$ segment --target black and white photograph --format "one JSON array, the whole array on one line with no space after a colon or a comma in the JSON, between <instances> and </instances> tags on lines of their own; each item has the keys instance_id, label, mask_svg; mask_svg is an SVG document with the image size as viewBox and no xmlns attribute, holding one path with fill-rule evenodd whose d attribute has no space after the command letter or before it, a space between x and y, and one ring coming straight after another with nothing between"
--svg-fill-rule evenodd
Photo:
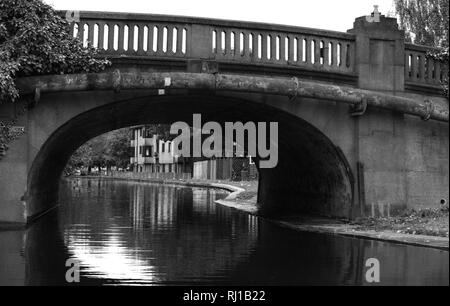
<instances>
[{"instance_id":1,"label":"black and white photograph","mask_svg":"<svg viewBox=\"0 0 450 306\"><path fill-rule=\"evenodd\" d=\"M177 305L202 304L255 305L281 303L280 296L295 295L299 287L372 286L449 286L449 0L260 0L201 1L197 0L0 0L0 286L109 286L145 286L156 295L164 291L165 300Z\"/></svg>"}]
</instances>

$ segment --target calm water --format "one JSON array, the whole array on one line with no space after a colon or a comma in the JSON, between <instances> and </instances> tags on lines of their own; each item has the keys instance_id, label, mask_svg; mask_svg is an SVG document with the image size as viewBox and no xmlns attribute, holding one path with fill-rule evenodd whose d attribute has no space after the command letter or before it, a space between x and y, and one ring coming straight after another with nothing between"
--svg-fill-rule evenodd
<instances>
[{"instance_id":1,"label":"calm water","mask_svg":"<svg viewBox=\"0 0 450 306\"><path fill-rule=\"evenodd\" d=\"M72 258L79 262L81 269L81 284L118 284L279 285L365 285L366 259L376 257L381 263L381 285L449 285L449 252L431 249L326 235L296 232L279 227L261 219L215 204L214 200L225 197L226 193L221 191L166 185L124 182L96 179L74 179L63 183L60 208L40 220L25 232L0 232L0 284L19 284L34 285L65 284L66 259Z\"/></svg>"}]
</instances>

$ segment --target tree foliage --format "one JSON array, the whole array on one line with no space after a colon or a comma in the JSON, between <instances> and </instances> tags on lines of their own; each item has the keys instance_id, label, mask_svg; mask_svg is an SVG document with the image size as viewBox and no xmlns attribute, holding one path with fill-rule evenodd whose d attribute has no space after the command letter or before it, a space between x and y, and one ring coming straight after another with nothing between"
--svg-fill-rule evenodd
<instances>
[{"instance_id":1,"label":"tree foliage","mask_svg":"<svg viewBox=\"0 0 450 306\"><path fill-rule=\"evenodd\" d=\"M105 68L109 63L106 59L95 59L97 52L93 47L83 47L83 43L78 39L71 36L69 32L69 23L48 5L39 0L0 0L0 102L17 100L19 93L14 82L15 78L23 76L51 74L62 74L84 72L96 72Z\"/></svg>"},{"instance_id":2,"label":"tree foliage","mask_svg":"<svg viewBox=\"0 0 450 306\"><path fill-rule=\"evenodd\" d=\"M66 173L71 173L74 169L84 167L105 167L109 168L113 166L121 168L126 168L129 163L129 151L130 137L131 139L130 129L126 128L107 133L94 138L82 145L71 157L66 167Z\"/></svg>"},{"instance_id":3,"label":"tree foliage","mask_svg":"<svg viewBox=\"0 0 450 306\"><path fill-rule=\"evenodd\" d=\"M72 174L75 169L80 168L85 166L88 167L92 164L94 157L94 153L91 146L88 144L84 144L80 147L79 147L71 157L67 165L66 166L65 173L68 174Z\"/></svg>"},{"instance_id":4,"label":"tree foliage","mask_svg":"<svg viewBox=\"0 0 450 306\"><path fill-rule=\"evenodd\" d=\"M158 135L160 139L165 140L163 141L172 140L176 137L176 135L170 134L170 128L171 126L167 124L152 124L150 125L145 125L144 128L147 133L151 135Z\"/></svg>"},{"instance_id":5,"label":"tree foliage","mask_svg":"<svg viewBox=\"0 0 450 306\"><path fill-rule=\"evenodd\" d=\"M400 22L401 27L406 31L407 39L416 44L425 45L435 47L448 47L449 23L449 0L395 0L395 6Z\"/></svg>"},{"instance_id":6,"label":"tree foliage","mask_svg":"<svg viewBox=\"0 0 450 306\"><path fill-rule=\"evenodd\" d=\"M19 92L15 84L15 78L25 76L51 74L63 74L85 72L98 72L110 64L108 60L95 58L97 51L91 47L83 47L83 43L69 34L69 23L48 5L39 0L0 0L0 102L14 102L19 96ZM3 155L8 148L8 143L18 136L11 132L12 127L16 124L17 118L1 118L0 123L0 150ZM27 106L22 104L20 107L25 111Z\"/></svg>"},{"instance_id":7,"label":"tree foliage","mask_svg":"<svg viewBox=\"0 0 450 306\"><path fill-rule=\"evenodd\" d=\"M436 51L431 52L427 55L434 59L441 61L448 71L449 45L449 0L394 0L396 11L399 17L400 26L405 30L407 41L417 44L440 48ZM443 82L444 93L448 98L448 75L445 74Z\"/></svg>"},{"instance_id":8,"label":"tree foliage","mask_svg":"<svg viewBox=\"0 0 450 306\"><path fill-rule=\"evenodd\" d=\"M102 154L100 158L99 164L103 166L109 167L114 166L124 168L129 164L130 152L130 144L131 134L129 129L126 128L107 133L104 136Z\"/></svg>"}]
</instances>

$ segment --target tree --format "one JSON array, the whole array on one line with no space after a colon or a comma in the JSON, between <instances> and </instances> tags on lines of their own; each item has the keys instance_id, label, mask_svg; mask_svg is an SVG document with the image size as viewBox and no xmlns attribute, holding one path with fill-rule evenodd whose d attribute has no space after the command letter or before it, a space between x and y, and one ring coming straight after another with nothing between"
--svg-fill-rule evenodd
<instances>
[{"instance_id":1,"label":"tree","mask_svg":"<svg viewBox=\"0 0 450 306\"><path fill-rule=\"evenodd\" d=\"M82 41L69 35L69 23L48 5L39 0L0 0L0 103L15 101L20 96L15 84L15 78L25 76L51 74L64 74L86 72L98 72L110 64L108 60L95 58L97 51L92 47L83 47ZM10 140L10 127L14 122L10 120L0 122L0 147L5 147Z\"/></svg>"},{"instance_id":2,"label":"tree","mask_svg":"<svg viewBox=\"0 0 450 306\"><path fill-rule=\"evenodd\" d=\"M166 124L152 124L150 125L145 125L145 127L144 127L148 134L153 135L158 135L161 139L166 141L168 140L172 140L177 136L175 135L170 134L170 125Z\"/></svg>"},{"instance_id":3,"label":"tree","mask_svg":"<svg viewBox=\"0 0 450 306\"><path fill-rule=\"evenodd\" d=\"M64 172L68 175L72 173L76 169L85 166L85 167L89 167L91 165L94 158L94 153L90 145L89 144L85 144L78 148L77 150L71 157L66 167Z\"/></svg>"},{"instance_id":4,"label":"tree","mask_svg":"<svg viewBox=\"0 0 450 306\"><path fill-rule=\"evenodd\" d=\"M130 152L129 150L130 146L130 129L121 129L107 134L107 140L106 159L107 167L111 166L115 166L121 168L125 168L129 164Z\"/></svg>"},{"instance_id":5,"label":"tree","mask_svg":"<svg viewBox=\"0 0 450 306\"><path fill-rule=\"evenodd\" d=\"M449 0L394 0L396 11L399 17L401 28L405 30L407 40L414 43L439 48L437 51L430 52L427 56L443 62L448 70L449 40ZM448 75L445 75L443 83L444 93L448 98Z\"/></svg>"},{"instance_id":6,"label":"tree","mask_svg":"<svg viewBox=\"0 0 450 306\"><path fill-rule=\"evenodd\" d=\"M401 27L406 31L407 39L413 43L435 47L448 47L449 23L449 0L395 0L395 8L400 20Z\"/></svg>"},{"instance_id":7,"label":"tree","mask_svg":"<svg viewBox=\"0 0 450 306\"><path fill-rule=\"evenodd\" d=\"M96 59L97 50L92 47L83 47L83 43L69 34L69 23L48 5L39 0L1 0L0 5L0 102L17 99L19 93L13 81L16 77L33 75L77 73L82 72L97 72L105 68L110 63L105 59Z\"/></svg>"},{"instance_id":8,"label":"tree","mask_svg":"<svg viewBox=\"0 0 450 306\"><path fill-rule=\"evenodd\" d=\"M106 133L96 137L83 144L71 157L66 167L66 173L69 174L73 172L76 168L85 167L105 167L109 168L113 166L124 168L129 164L130 130L129 128L125 128Z\"/></svg>"}]
</instances>

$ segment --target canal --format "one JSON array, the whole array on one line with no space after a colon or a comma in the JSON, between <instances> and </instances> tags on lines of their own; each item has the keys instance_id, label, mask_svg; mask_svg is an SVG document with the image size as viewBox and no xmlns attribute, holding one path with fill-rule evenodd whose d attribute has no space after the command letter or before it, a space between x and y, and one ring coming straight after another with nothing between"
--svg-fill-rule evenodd
<instances>
[{"instance_id":1,"label":"canal","mask_svg":"<svg viewBox=\"0 0 450 306\"><path fill-rule=\"evenodd\" d=\"M80 285L120 284L171 285L371 285L365 282L366 260L373 257L380 261L380 285L449 285L449 252L426 248L320 234L298 232L276 226L268 221L213 203L227 195L225 191L210 189L99 179L66 179L61 186L60 207L37 221L26 231L0 231L0 284L48 285L66 285L66 261L71 257L81 268Z\"/></svg>"}]
</instances>

